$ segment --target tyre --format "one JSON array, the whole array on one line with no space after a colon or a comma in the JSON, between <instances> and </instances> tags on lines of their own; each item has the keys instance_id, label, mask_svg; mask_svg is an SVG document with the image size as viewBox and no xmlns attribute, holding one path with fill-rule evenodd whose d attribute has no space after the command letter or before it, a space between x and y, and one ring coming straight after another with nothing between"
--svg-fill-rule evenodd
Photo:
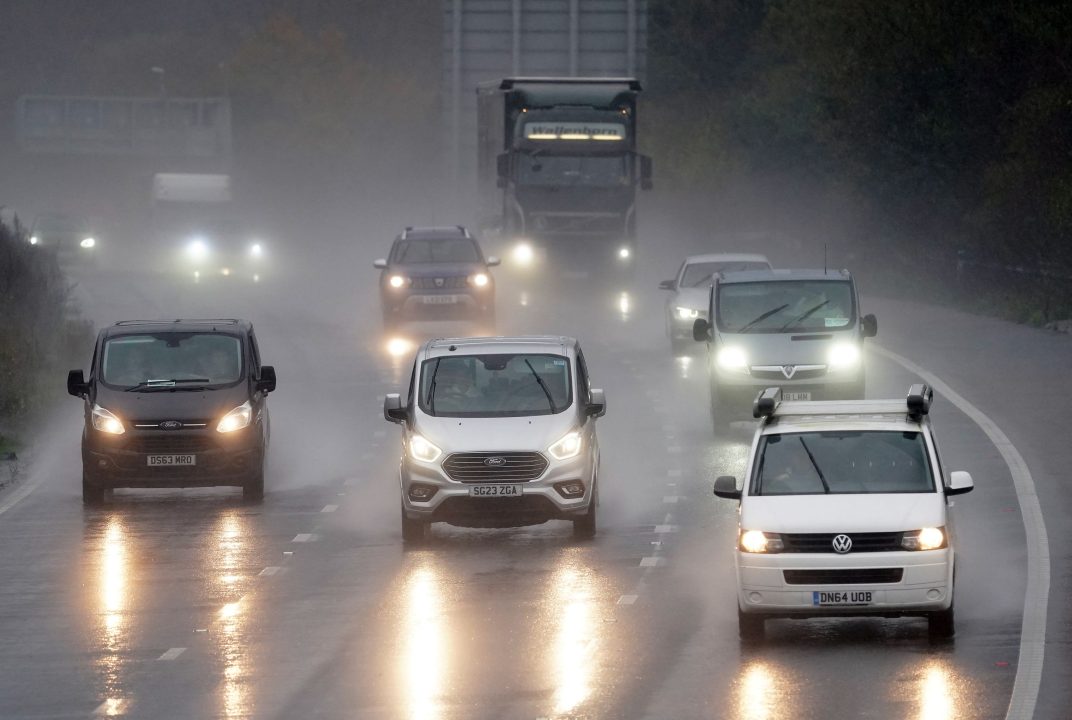
<instances>
[{"instance_id":1,"label":"tyre","mask_svg":"<svg viewBox=\"0 0 1072 720\"><path fill-rule=\"evenodd\" d=\"M585 514L572 520L574 537L580 539L590 539L595 536L597 527L596 518L596 504L593 500Z\"/></svg>"},{"instance_id":2,"label":"tyre","mask_svg":"<svg viewBox=\"0 0 1072 720\"><path fill-rule=\"evenodd\" d=\"M407 517L403 507L401 510L401 525L403 540L404 544L410 545L420 543L425 539L427 531L428 523L424 521L411 519Z\"/></svg>"},{"instance_id":3,"label":"tyre","mask_svg":"<svg viewBox=\"0 0 1072 720\"><path fill-rule=\"evenodd\" d=\"M247 480L243 487L243 500L251 502L259 502L263 500L264 492L264 473L262 468L256 475Z\"/></svg>"},{"instance_id":4,"label":"tyre","mask_svg":"<svg viewBox=\"0 0 1072 720\"><path fill-rule=\"evenodd\" d=\"M755 614L747 614L743 612L738 608L739 635L741 642L752 643L763 641L765 635L765 619L763 615Z\"/></svg>"},{"instance_id":5,"label":"tyre","mask_svg":"<svg viewBox=\"0 0 1072 720\"><path fill-rule=\"evenodd\" d=\"M106 492L106 487L92 481L87 474L83 470L82 487L82 497L84 505L89 506L98 506L103 504Z\"/></svg>"},{"instance_id":6,"label":"tyre","mask_svg":"<svg viewBox=\"0 0 1072 720\"><path fill-rule=\"evenodd\" d=\"M947 640L952 638L955 634L955 623L954 606L951 604L947 610L939 611L931 613L927 616L928 624L928 634L931 639L936 640Z\"/></svg>"}]
</instances>

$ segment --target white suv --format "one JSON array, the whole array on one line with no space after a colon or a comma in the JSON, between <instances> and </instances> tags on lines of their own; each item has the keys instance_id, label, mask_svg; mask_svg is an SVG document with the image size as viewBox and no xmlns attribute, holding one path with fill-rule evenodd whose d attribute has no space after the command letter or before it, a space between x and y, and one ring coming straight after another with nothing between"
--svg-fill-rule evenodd
<instances>
[{"instance_id":1,"label":"white suv","mask_svg":"<svg viewBox=\"0 0 1072 720\"><path fill-rule=\"evenodd\" d=\"M404 542L420 541L430 523L441 522L467 527L511 527L539 524L551 519L572 520L575 536L589 537L595 534L598 493L599 450L595 420L606 412L603 390L591 389L584 357L577 340L567 337L539 336L437 339L426 342L417 352L405 404L397 393L384 397L385 419L403 426L400 474L402 531Z\"/></svg>"},{"instance_id":2,"label":"white suv","mask_svg":"<svg viewBox=\"0 0 1072 720\"><path fill-rule=\"evenodd\" d=\"M932 638L953 636L955 559L949 497L972 490L972 479L966 471L944 475L928 415L933 393L926 385L912 385L906 401L893 400L782 402L779 388L769 388L756 398L752 411L759 420L742 488L729 475L716 479L715 495L740 501L736 567L740 636L745 641L762 639L765 619L862 615L927 617Z\"/></svg>"}]
</instances>

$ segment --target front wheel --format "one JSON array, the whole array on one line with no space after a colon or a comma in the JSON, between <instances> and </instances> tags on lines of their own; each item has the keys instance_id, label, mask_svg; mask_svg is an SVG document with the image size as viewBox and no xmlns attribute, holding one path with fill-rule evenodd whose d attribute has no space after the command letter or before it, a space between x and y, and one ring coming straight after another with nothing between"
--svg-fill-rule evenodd
<instances>
[{"instance_id":1,"label":"front wheel","mask_svg":"<svg viewBox=\"0 0 1072 720\"><path fill-rule=\"evenodd\" d=\"M243 500L251 502L258 502L263 500L264 494L264 474L262 469L254 476L248 480L243 486Z\"/></svg>"},{"instance_id":2,"label":"front wheel","mask_svg":"<svg viewBox=\"0 0 1072 720\"><path fill-rule=\"evenodd\" d=\"M955 623L954 608L952 603L949 608L945 610L930 613L927 618L928 620L928 634L931 639L938 640L947 640L953 637L955 633Z\"/></svg>"},{"instance_id":3,"label":"front wheel","mask_svg":"<svg viewBox=\"0 0 1072 720\"><path fill-rule=\"evenodd\" d=\"M422 542L425 538L427 533L428 523L424 521L411 519L407 517L403 506L401 509L401 524L403 540L404 544L411 545Z\"/></svg>"},{"instance_id":4,"label":"front wheel","mask_svg":"<svg viewBox=\"0 0 1072 720\"><path fill-rule=\"evenodd\" d=\"M587 510L583 515L573 519L573 534L575 538L582 539L590 539L595 536L597 528L596 516L598 501L598 487L593 488L593 496Z\"/></svg>"},{"instance_id":5,"label":"front wheel","mask_svg":"<svg viewBox=\"0 0 1072 720\"><path fill-rule=\"evenodd\" d=\"M765 636L765 619L763 615L757 614L747 614L743 612L738 608L739 635L741 642L754 643L762 641Z\"/></svg>"},{"instance_id":6,"label":"front wheel","mask_svg":"<svg viewBox=\"0 0 1072 720\"><path fill-rule=\"evenodd\" d=\"M98 484L93 482L85 471L83 471L82 486L82 496L84 505L89 506L98 506L104 503L106 488Z\"/></svg>"}]
</instances>

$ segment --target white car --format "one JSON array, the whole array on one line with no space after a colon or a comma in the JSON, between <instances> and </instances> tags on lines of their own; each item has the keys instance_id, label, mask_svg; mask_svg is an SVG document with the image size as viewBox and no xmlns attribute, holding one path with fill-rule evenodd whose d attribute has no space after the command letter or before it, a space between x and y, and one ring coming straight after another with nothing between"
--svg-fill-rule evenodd
<instances>
[{"instance_id":1,"label":"white car","mask_svg":"<svg viewBox=\"0 0 1072 720\"><path fill-rule=\"evenodd\" d=\"M662 281L659 285L660 289L672 291L666 301L666 332L675 355L697 350L693 340L693 324L697 317L707 318L710 288L717 273L747 270L768 270L772 267L765 255L720 253L688 256L680 266L674 279Z\"/></svg>"},{"instance_id":2,"label":"white car","mask_svg":"<svg viewBox=\"0 0 1072 720\"><path fill-rule=\"evenodd\" d=\"M417 351L406 402L396 393L384 397L384 418L402 425L402 455L400 471L402 537L406 543L422 540L430 523L441 522L468 527L511 527L539 524L552 519L572 520L575 536L588 538L595 534L600 454L595 422L606 410L603 390L592 389L580 344L570 337L536 336L522 337L431 339Z\"/></svg>"},{"instance_id":3,"label":"white car","mask_svg":"<svg viewBox=\"0 0 1072 720\"><path fill-rule=\"evenodd\" d=\"M912 385L906 400L814 401L782 402L779 388L769 388L757 397L753 410L759 422L742 486L730 475L716 479L715 495L739 501L739 532L735 555L739 628L742 641L761 640L766 619L867 615L886 617L922 616L928 619L931 638L948 638L954 634L955 551L949 497L973 490L972 476L965 472L944 473L928 416L933 392L925 385Z\"/></svg>"}]
</instances>

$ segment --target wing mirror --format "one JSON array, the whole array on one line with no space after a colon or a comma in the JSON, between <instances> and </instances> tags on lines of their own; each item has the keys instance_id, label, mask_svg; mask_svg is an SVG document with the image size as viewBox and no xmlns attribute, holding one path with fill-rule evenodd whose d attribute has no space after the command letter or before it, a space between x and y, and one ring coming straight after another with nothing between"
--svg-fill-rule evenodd
<instances>
[{"instance_id":1,"label":"wing mirror","mask_svg":"<svg viewBox=\"0 0 1072 720\"><path fill-rule=\"evenodd\" d=\"M862 317L861 322L862 336L866 338L869 337L875 337L877 334L877 319L874 314L869 314Z\"/></svg>"},{"instance_id":2,"label":"wing mirror","mask_svg":"<svg viewBox=\"0 0 1072 720\"><path fill-rule=\"evenodd\" d=\"M402 404L400 395L396 393L386 394L384 400L383 409L384 417L387 421L398 424L408 421L409 417L408 411Z\"/></svg>"},{"instance_id":3,"label":"wing mirror","mask_svg":"<svg viewBox=\"0 0 1072 720\"><path fill-rule=\"evenodd\" d=\"M488 256L486 259L486 266L491 267L499 266L501 263L501 259L496 256Z\"/></svg>"},{"instance_id":4,"label":"wing mirror","mask_svg":"<svg viewBox=\"0 0 1072 720\"><path fill-rule=\"evenodd\" d=\"M71 395L77 397L85 397L89 392L89 384L85 381L83 370L79 369L69 371L67 379L67 392Z\"/></svg>"},{"instance_id":5,"label":"wing mirror","mask_svg":"<svg viewBox=\"0 0 1072 720\"><path fill-rule=\"evenodd\" d=\"M944 489L945 495L952 496L966 493L972 491L974 487L973 481L970 473L963 471L954 471L950 473L950 482Z\"/></svg>"},{"instance_id":6,"label":"wing mirror","mask_svg":"<svg viewBox=\"0 0 1072 720\"><path fill-rule=\"evenodd\" d=\"M693 339L697 342L707 342L712 339L711 326L708 320L704 318L696 318L693 325Z\"/></svg>"},{"instance_id":7,"label":"wing mirror","mask_svg":"<svg viewBox=\"0 0 1072 720\"><path fill-rule=\"evenodd\" d=\"M260 374L256 382L256 389L261 392L266 394L275 391L277 382L276 373L273 366L266 365L261 367Z\"/></svg>"},{"instance_id":8,"label":"wing mirror","mask_svg":"<svg viewBox=\"0 0 1072 720\"><path fill-rule=\"evenodd\" d=\"M586 414L593 417L602 417L606 412L606 403L604 391L601 389L592 389L590 393L590 399L586 409Z\"/></svg>"},{"instance_id":9,"label":"wing mirror","mask_svg":"<svg viewBox=\"0 0 1072 720\"><path fill-rule=\"evenodd\" d=\"M376 259L373 264L374 268L381 269L387 269L387 259Z\"/></svg>"},{"instance_id":10,"label":"wing mirror","mask_svg":"<svg viewBox=\"0 0 1072 720\"><path fill-rule=\"evenodd\" d=\"M735 476L721 476L716 479L714 486L714 495L721 498L739 500L741 497L741 491L737 489L737 482Z\"/></svg>"},{"instance_id":11,"label":"wing mirror","mask_svg":"<svg viewBox=\"0 0 1072 720\"><path fill-rule=\"evenodd\" d=\"M675 289L675 280L664 280L659 283L659 289L664 290L671 290L671 291Z\"/></svg>"}]
</instances>

